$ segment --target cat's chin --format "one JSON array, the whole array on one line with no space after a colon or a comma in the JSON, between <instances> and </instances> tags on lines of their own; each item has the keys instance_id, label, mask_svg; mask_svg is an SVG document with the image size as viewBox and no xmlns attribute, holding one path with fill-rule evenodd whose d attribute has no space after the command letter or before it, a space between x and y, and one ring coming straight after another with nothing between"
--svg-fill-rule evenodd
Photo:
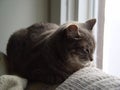
<instances>
[{"instance_id":1,"label":"cat's chin","mask_svg":"<svg viewBox=\"0 0 120 90\"><path fill-rule=\"evenodd\" d=\"M71 64L73 66L77 66L79 69L82 68L91 66L93 63L94 62L90 60L80 59L81 58L77 55L76 55L69 56L69 60L68 58L69 64Z\"/></svg>"},{"instance_id":2,"label":"cat's chin","mask_svg":"<svg viewBox=\"0 0 120 90\"><path fill-rule=\"evenodd\" d=\"M91 66L92 62L90 60L84 61L86 60L80 60L79 64L83 67L87 67Z\"/></svg>"}]
</instances>

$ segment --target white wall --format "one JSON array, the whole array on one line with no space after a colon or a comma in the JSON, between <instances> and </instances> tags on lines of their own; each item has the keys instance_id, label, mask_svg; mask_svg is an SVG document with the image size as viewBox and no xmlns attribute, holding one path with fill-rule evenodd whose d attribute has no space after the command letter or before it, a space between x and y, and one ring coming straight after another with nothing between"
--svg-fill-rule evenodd
<instances>
[{"instance_id":1,"label":"white wall","mask_svg":"<svg viewBox=\"0 0 120 90\"><path fill-rule=\"evenodd\" d=\"M44 21L42 22L48 21L48 0L0 0L0 51L1 51L5 52L6 50L6 45L9 37L14 31L19 29L22 28L26 27L36 22Z\"/></svg>"},{"instance_id":2,"label":"white wall","mask_svg":"<svg viewBox=\"0 0 120 90\"><path fill-rule=\"evenodd\" d=\"M50 22L58 24L60 24L60 10L61 0L50 0Z\"/></svg>"},{"instance_id":3,"label":"white wall","mask_svg":"<svg viewBox=\"0 0 120 90\"><path fill-rule=\"evenodd\" d=\"M105 22L104 37L104 51L103 66L103 70L108 73L114 75L119 76L120 78L120 9L119 11L120 7L120 1L118 0L106 0L105 16Z\"/></svg>"}]
</instances>

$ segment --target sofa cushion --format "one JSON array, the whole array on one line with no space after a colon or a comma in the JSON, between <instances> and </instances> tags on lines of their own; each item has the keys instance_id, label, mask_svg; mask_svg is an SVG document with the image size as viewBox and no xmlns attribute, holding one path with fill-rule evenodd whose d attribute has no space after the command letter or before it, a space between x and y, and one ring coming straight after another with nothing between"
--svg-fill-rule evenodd
<instances>
[{"instance_id":1,"label":"sofa cushion","mask_svg":"<svg viewBox=\"0 0 120 90\"><path fill-rule=\"evenodd\" d=\"M0 76L4 74L7 74L7 69L6 56L4 53L0 52Z\"/></svg>"}]
</instances>

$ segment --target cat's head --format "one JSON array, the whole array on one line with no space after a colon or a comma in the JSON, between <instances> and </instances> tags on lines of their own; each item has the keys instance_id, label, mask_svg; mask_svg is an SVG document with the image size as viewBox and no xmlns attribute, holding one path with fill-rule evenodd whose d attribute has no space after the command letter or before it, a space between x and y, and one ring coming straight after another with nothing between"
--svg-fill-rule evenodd
<instances>
[{"instance_id":1,"label":"cat's head","mask_svg":"<svg viewBox=\"0 0 120 90\"><path fill-rule=\"evenodd\" d=\"M57 30L61 32L61 35L59 35L55 34L58 41L55 41L58 43L54 43L54 46L58 46L57 48L58 52L61 52L58 54L64 54L60 56L66 57L68 63L72 64L70 65L74 65L78 64L82 66L84 66L91 62L92 60L93 62L93 55L95 47L95 43L94 38L92 32L93 26L95 25L96 21L96 19L92 19L90 20L89 20L84 23L73 22L64 24L60 26L61 27ZM58 34L60 34L59 32ZM59 40L58 38L59 36Z\"/></svg>"}]
</instances>

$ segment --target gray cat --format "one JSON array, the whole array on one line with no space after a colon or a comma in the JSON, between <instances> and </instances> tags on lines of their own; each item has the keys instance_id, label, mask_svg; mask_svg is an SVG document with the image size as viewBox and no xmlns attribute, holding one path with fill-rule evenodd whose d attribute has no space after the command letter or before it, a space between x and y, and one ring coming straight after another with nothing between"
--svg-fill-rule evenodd
<instances>
[{"instance_id":1,"label":"gray cat","mask_svg":"<svg viewBox=\"0 0 120 90\"><path fill-rule=\"evenodd\" d=\"M95 19L90 19L92 20L89 20L84 23L80 23L76 22L66 23L60 26L57 25L52 23L43 23L35 24L27 28L19 30L12 35L11 36L8 42L7 48L7 52L9 68L9 73L12 74L16 74L22 77L26 78L31 82L42 82L48 84L57 84L61 83L72 74L79 69L89 65L93 59L93 55L95 47L95 43L92 32L92 29L96 21Z\"/></svg>"}]
</instances>

